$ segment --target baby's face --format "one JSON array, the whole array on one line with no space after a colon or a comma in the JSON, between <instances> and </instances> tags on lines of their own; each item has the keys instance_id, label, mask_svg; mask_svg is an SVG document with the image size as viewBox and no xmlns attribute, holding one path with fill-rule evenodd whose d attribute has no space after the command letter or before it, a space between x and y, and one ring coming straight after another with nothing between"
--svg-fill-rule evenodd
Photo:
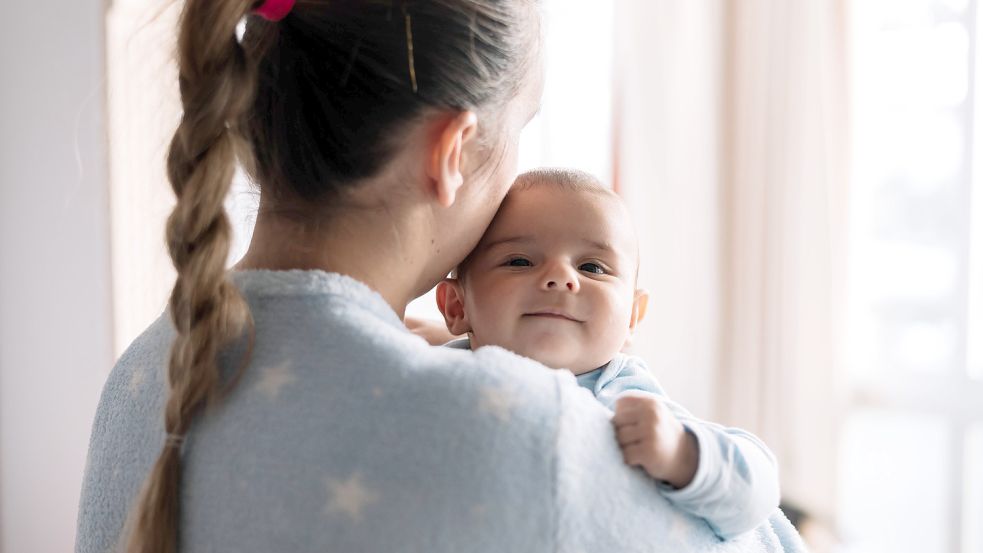
<instances>
[{"instance_id":1,"label":"baby's face","mask_svg":"<svg viewBox=\"0 0 983 553\"><path fill-rule=\"evenodd\" d=\"M601 367L622 349L636 322L638 309L636 298L637 242L626 209L616 197L598 193L566 190L550 185L540 185L510 194L471 257L458 289L463 297L463 329L470 330L473 349L485 345L499 345L552 367L569 369L578 374Z\"/></svg>"}]
</instances>

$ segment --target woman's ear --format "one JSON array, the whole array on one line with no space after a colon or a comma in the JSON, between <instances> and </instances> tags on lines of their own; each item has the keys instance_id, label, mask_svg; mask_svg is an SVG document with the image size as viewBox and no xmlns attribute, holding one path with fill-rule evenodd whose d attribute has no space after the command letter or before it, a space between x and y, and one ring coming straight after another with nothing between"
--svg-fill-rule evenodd
<instances>
[{"instance_id":1,"label":"woman's ear","mask_svg":"<svg viewBox=\"0 0 983 553\"><path fill-rule=\"evenodd\" d=\"M437 138L432 146L431 157L427 171L432 192L441 206L448 207L454 203L457 191L463 185L462 162L464 146L477 132L477 115L471 111L463 111L447 119L442 119L435 134Z\"/></svg>"},{"instance_id":2,"label":"woman's ear","mask_svg":"<svg viewBox=\"0 0 983 553\"><path fill-rule=\"evenodd\" d=\"M443 315L449 331L455 335L462 335L472 330L464 309L464 297L460 282L456 279L444 279L437 285L436 294L438 308Z\"/></svg>"}]
</instances>

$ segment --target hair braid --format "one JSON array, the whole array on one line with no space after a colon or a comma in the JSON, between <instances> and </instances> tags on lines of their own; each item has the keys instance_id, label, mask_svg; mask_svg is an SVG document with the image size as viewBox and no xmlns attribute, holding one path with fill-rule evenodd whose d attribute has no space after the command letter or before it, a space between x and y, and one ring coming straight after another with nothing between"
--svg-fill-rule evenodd
<instances>
[{"instance_id":1,"label":"hair braid","mask_svg":"<svg viewBox=\"0 0 983 553\"><path fill-rule=\"evenodd\" d=\"M132 519L126 550L141 553L176 553L178 544L181 445L196 412L219 395L221 378L217 360L220 349L241 335L246 326L253 328L249 308L237 290L226 278L225 267L231 240L231 227L223 206L233 178L237 153L242 152L239 122L253 100L256 73L236 39L235 27L251 8L252 0L187 0L182 16L178 44L179 80L184 115L170 145L167 162L168 176L178 201L167 222L166 241L178 275L168 304L177 334L171 350L168 371L169 392L163 419L167 439L148 477Z\"/></svg>"}]
</instances>

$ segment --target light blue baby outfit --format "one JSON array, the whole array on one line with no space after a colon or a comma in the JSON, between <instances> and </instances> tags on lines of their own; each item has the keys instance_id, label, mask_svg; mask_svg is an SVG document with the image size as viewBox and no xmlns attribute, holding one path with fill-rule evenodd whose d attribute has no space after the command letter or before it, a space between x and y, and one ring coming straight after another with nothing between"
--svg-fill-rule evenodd
<instances>
[{"instance_id":1,"label":"light blue baby outfit","mask_svg":"<svg viewBox=\"0 0 983 553\"><path fill-rule=\"evenodd\" d=\"M245 271L231 274L249 302L257 327L252 362L225 400L197 417L184 445L179 539L181 553L227 552L526 552L679 551L750 552L803 551L800 539L779 511L750 532L722 542L704 521L673 506L663 491L640 470L624 466L606 408L579 385L569 372L552 370L493 346L473 352L430 346L409 331L381 296L349 277L317 271ZM76 549L77 553L113 552L130 506L163 444L162 413L166 385L163 377L174 332L166 313L148 328L125 352L107 380L94 423L81 499ZM220 365L229 373L242 350L241 344L222 356Z\"/></svg>"}]
</instances>

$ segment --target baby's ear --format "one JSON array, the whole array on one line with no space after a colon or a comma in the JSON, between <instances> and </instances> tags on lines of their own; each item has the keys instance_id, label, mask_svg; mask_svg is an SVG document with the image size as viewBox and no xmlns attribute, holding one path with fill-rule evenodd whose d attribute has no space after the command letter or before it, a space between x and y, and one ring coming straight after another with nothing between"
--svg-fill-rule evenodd
<instances>
[{"instance_id":1,"label":"baby's ear","mask_svg":"<svg viewBox=\"0 0 983 553\"><path fill-rule=\"evenodd\" d=\"M443 315L448 329L453 335L462 335L472 330L464 309L464 299L463 290L458 280L448 278L443 280L437 285L436 294L438 308Z\"/></svg>"},{"instance_id":2,"label":"baby's ear","mask_svg":"<svg viewBox=\"0 0 983 553\"><path fill-rule=\"evenodd\" d=\"M633 333L638 323L643 320L647 311L649 297L649 293L643 289L636 289L634 295L631 318L629 324L629 330Z\"/></svg>"}]
</instances>

